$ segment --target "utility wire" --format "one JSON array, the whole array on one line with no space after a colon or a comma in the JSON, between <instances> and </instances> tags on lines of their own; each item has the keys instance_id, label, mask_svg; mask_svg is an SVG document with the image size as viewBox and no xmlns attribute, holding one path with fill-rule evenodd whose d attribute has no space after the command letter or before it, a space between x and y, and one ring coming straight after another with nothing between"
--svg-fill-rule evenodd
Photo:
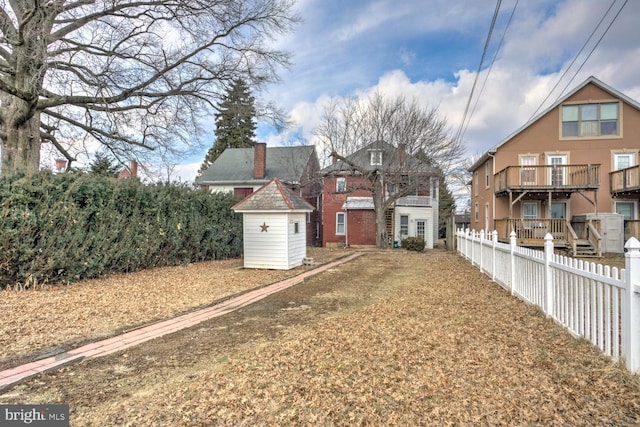
<instances>
[{"instance_id":1,"label":"utility wire","mask_svg":"<svg viewBox=\"0 0 640 427\"><path fill-rule=\"evenodd\" d=\"M461 134L459 138L463 138L469 125L470 121L473 116L478 105L481 97L484 90L493 66L495 61L502 46L507 33L519 2L519 0L516 0L513 8L505 28L498 46L494 54L490 65L488 69L484 79L483 84L477 97L476 98L473 109L472 110Z\"/></svg>"},{"instance_id":2,"label":"utility wire","mask_svg":"<svg viewBox=\"0 0 640 427\"><path fill-rule=\"evenodd\" d=\"M573 76L563 89L561 93L563 93L575 78L580 71L603 39L604 37L617 19L629 0L625 0L621 7L611 21L601 36L598 40ZM560 98L559 94L555 102L557 102Z\"/></svg>"},{"instance_id":3,"label":"utility wire","mask_svg":"<svg viewBox=\"0 0 640 427\"><path fill-rule=\"evenodd\" d=\"M459 128L455 136L454 140L458 141L461 136L474 92L478 79L488 48L492 34L497 18L500 7L502 1L498 0L496 6L492 20L483 50L480 62L469 97L467 101L462 120Z\"/></svg>"},{"instance_id":4,"label":"utility wire","mask_svg":"<svg viewBox=\"0 0 640 427\"><path fill-rule=\"evenodd\" d=\"M531 121L556 89L562 80L577 60L602 24L604 20L611 10L617 1L618 0L613 0L609 7L600 20L578 52L574 57L572 61L555 83L554 87L552 88L544 99L532 114L528 121ZM567 88L584 65L600 42L618 16L626 4L628 0L625 0L625 2L620 9L591 51L578 70L557 97L555 103L557 101Z\"/></svg>"}]
</instances>

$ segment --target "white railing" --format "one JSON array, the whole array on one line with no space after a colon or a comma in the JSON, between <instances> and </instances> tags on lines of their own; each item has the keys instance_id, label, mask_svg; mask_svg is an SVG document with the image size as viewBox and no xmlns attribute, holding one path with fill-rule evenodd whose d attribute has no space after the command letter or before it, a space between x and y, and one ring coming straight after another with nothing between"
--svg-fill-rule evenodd
<instances>
[{"instance_id":1,"label":"white railing","mask_svg":"<svg viewBox=\"0 0 640 427\"><path fill-rule=\"evenodd\" d=\"M496 230L490 233L459 230L456 234L457 251L494 281L526 302L537 305L549 317L566 328L573 336L586 338L615 360L624 360L628 369L635 373L640 373L640 243L634 236L625 243L625 269L618 269L554 254L552 234L545 235L544 251L530 249L516 246L516 233L511 233L510 244L498 242Z\"/></svg>"}]
</instances>

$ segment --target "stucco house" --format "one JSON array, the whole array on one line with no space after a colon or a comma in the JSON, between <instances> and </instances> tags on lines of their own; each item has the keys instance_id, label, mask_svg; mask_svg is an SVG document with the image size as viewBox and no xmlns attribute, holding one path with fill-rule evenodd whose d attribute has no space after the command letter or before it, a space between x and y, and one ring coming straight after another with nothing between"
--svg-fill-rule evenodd
<instances>
[{"instance_id":1,"label":"stucco house","mask_svg":"<svg viewBox=\"0 0 640 427\"><path fill-rule=\"evenodd\" d=\"M376 141L345 157L346 161L334 158L333 163L322 170L323 184L323 245L328 246L376 246L376 218L373 199L367 177L353 168L350 163L358 165L358 170L371 172L377 170L382 174L384 194L384 198L400 196L385 213L387 233L390 245L397 245L404 237L424 237L427 249L437 245L438 231L438 175L434 169L422 163L416 167L417 159L405 152L405 146L396 147L383 141ZM397 182L397 176L412 181L412 191L404 193L403 185ZM420 185L413 185L417 181Z\"/></svg>"},{"instance_id":2,"label":"stucco house","mask_svg":"<svg viewBox=\"0 0 640 427\"><path fill-rule=\"evenodd\" d=\"M296 194L314 207L312 212L307 213L306 226L307 246L322 246L321 202L322 186L318 178L319 162L314 146L295 146L267 147L266 143L257 143L253 148L227 148L208 169L203 172L195 181L196 186L207 189L212 192L231 192L238 197L246 197L265 184L276 178Z\"/></svg>"},{"instance_id":3,"label":"stucco house","mask_svg":"<svg viewBox=\"0 0 640 427\"><path fill-rule=\"evenodd\" d=\"M275 178L233 206L232 210L243 214L243 260L245 268L278 269L288 270L303 264L306 254L306 229L305 225L307 214L315 210L312 206Z\"/></svg>"},{"instance_id":4,"label":"stucco house","mask_svg":"<svg viewBox=\"0 0 640 427\"><path fill-rule=\"evenodd\" d=\"M472 174L471 191L471 228L476 230L497 231L500 240L507 241L511 232L516 232L518 244L526 246L542 246L545 233L552 233L556 247L565 247L575 255L598 255L604 252L621 252L630 227L637 223L640 192L638 161L640 146L640 104L594 77L590 77L551 106L482 155L469 170ZM623 223L628 227L626 237Z\"/></svg>"}]
</instances>

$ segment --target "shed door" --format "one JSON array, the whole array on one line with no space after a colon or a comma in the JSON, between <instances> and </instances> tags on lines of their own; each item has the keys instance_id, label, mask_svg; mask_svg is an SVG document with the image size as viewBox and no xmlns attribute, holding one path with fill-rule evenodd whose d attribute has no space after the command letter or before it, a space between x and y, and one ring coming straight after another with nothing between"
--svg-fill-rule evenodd
<instances>
[{"instance_id":1,"label":"shed door","mask_svg":"<svg viewBox=\"0 0 640 427\"><path fill-rule=\"evenodd\" d=\"M602 242L603 251L614 253L622 253L624 244L624 224L622 216L614 215L603 215L598 218L601 220L601 227L603 243Z\"/></svg>"}]
</instances>

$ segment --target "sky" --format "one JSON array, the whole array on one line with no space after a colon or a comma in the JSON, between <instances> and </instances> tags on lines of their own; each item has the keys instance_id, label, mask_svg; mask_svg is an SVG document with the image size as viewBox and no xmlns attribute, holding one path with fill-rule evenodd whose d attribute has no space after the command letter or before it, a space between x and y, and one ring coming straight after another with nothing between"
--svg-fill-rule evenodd
<instances>
[{"instance_id":1,"label":"sky","mask_svg":"<svg viewBox=\"0 0 640 427\"><path fill-rule=\"evenodd\" d=\"M632 0L439 0L298 0L294 9L302 20L291 33L274 41L277 48L292 53L292 67L280 71L281 81L268 87L256 96L262 100L275 102L289 114L295 126L282 135L263 125L258 126L257 139L271 146L295 143L314 144L314 133L325 106L333 100L348 97L365 97L376 91L393 96L416 97L419 103L427 108L435 107L448 124L452 135L462 130L467 157L478 156L503 140L561 97L592 75L633 99L640 100L640 37L637 32L640 19L640 1ZM186 182L192 182L209 146L204 146L201 152L187 158L173 170L174 178ZM497 3L501 4L487 45L487 40ZM462 127L465 107L470 101L469 112ZM213 122L208 137L213 143ZM469 101L475 83L474 95Z\"/></svg>"}]
</instances>

